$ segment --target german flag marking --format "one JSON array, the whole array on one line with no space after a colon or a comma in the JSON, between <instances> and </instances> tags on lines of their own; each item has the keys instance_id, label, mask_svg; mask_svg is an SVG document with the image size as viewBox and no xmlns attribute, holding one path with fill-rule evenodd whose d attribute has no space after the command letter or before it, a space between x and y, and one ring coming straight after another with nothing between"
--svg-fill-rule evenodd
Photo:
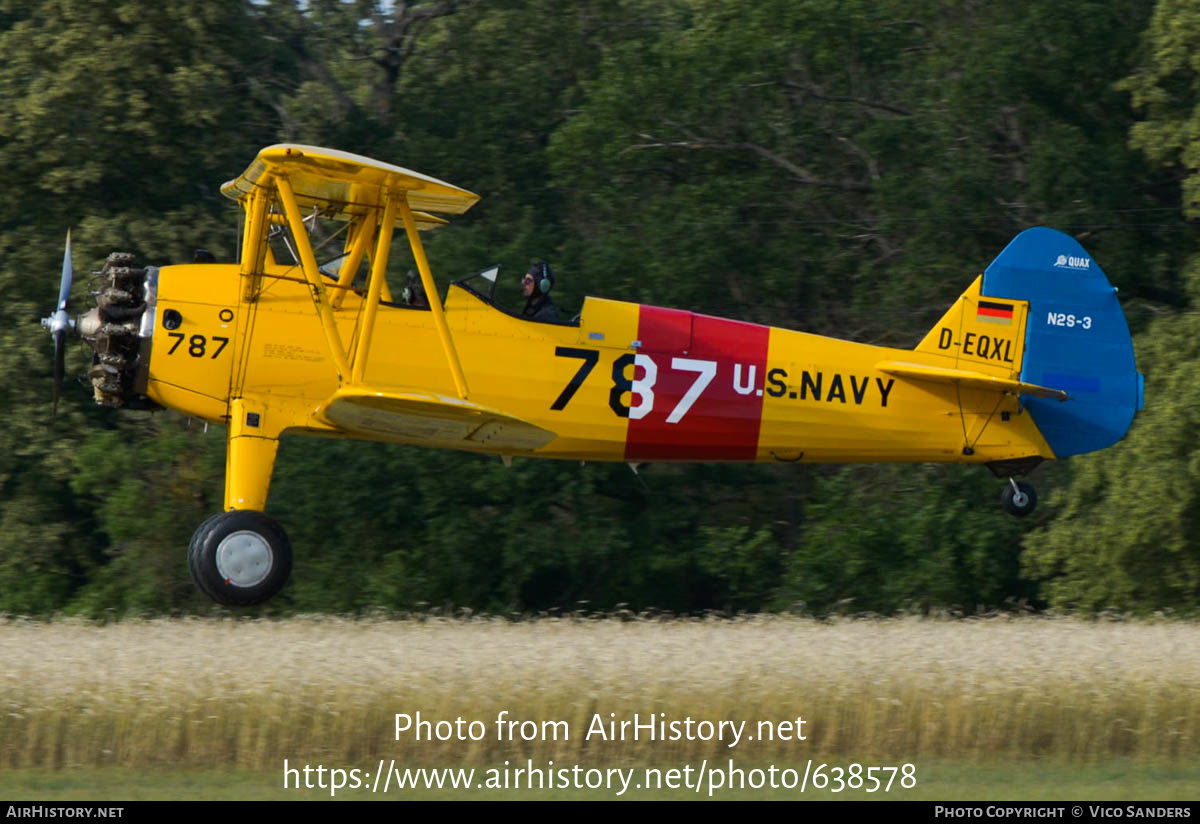
<instances>
[{"instance_id":1,"label":"german flag marking","mask_svg":"<svg viewBox=\"0 0 1200 824\"><path fill-rule=\"evenodd\" d=\"M981 301L977 304L977 321L1005 325L1011 325L1014 311L1014 305L987 301Z\"/></svg>"}]
</instances>

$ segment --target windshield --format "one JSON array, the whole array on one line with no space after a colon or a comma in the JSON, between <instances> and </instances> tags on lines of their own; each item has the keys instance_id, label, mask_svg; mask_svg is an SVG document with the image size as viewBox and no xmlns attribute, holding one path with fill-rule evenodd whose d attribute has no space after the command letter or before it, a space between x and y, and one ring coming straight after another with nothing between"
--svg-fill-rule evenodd
<instances>
[{"instance_id":1,"label":"windshield","mask_svg":"<svg viewBox=\"0 0 1200 824\"><path fill-rule=\"evenodd\" d=\"M496 264L485 268L456 282L456 283L485 298L490 302L494 302L494 295L501 265Z\"/></svg>"}]
</instances>

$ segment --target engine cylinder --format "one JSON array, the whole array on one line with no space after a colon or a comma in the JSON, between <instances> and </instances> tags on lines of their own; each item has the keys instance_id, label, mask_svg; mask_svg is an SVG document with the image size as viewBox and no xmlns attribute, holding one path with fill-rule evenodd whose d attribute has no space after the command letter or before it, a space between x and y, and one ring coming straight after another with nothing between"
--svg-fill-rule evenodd
<instances>
[{"instance_id":1,"label":"engine cylinder","mask_svg":"<svg viewBox=\"0 0 1200 824\"><path fill-rule=\"evenodd\" d=\"M148 408L154 405L145 396L145 381L150 351L150 336L153 330L154 298L157 276L157 267L136 267L131 253L115 252L108 256L102 269L95 273L101 282L95 293L97 305L79 319L78 326L81 335L94 350L93 365L88 374L97 404L116 407ZM150 323L143 322L147 312L150 316Z\"/></svg>"}]
</instances>

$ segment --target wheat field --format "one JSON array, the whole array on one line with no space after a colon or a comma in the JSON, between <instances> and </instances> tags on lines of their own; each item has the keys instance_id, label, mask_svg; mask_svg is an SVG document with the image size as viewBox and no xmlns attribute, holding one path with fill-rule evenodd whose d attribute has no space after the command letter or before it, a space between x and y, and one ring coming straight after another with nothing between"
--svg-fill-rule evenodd
<instances>
[{"instance_id":1,"label":"wheat field","mask_svg":"<svg viewBox=\"0 0 1200 824\"><path fill-rule=\"evenodd\" d=\"M853 758L892 762L937 758L979 760L1014 758L1192 760L1200 756L1200 625L1181 622L1092 622L1028 617L951 620L918 619L814 621L779 616L737 619L452 619L364 620L301 617L287 620L171 619L107 623L9 620L0 623L0 768L165 765L276 768L284 759L350 766L383 758L419 765L495 763L504 758L602 763L731 756L746 761ZM665 740L585 738L594 723L634 719L664 721L746 722L742 741L692 739ZM458 729L431 726L419 742L411 729L396 736L396 713L431 721L464 722ZM761 740L759 722L768 722L790 740ZM504 735L495 722L502 711L519 724Z\"/></svg>"}]
</instances>

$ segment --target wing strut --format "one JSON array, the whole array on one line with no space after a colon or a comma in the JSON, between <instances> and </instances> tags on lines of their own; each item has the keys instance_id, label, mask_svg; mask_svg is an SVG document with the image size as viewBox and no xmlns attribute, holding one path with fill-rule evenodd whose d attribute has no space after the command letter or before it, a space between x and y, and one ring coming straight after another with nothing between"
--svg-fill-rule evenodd
<instances>
[{"instance_id":1,"label":"wing strut","mask_svg":"<svg viewBox=\"0 0 1200 824\"><path fill-rule=\"evenodd\" d=\"M284 207L287 220L297 247L305 276L314 293L315 302L327 345L338 373L339 381L343 381L351 373L346 356L325 291L305 225L291 185L286 175L279 174L275 176L276 187Z\"/></svg>"},{"instance_id":2,"label":"wing strut","mask_svg":"<svg viewBox=\"0 0 1200 824\"><path fill-rule=\"evenodd\" d=\"M261 185L254 188L249 195L250 201L246 209L246 216L242 246L242 256L240 273L245 282L244 299L248 302L256 300L264 264L264 254L269 253L269 248L263 240L265 236L268 210L271 197L268 189L270 178L266 177Z\"/></svg>"},{"instance_id":3,"label":"wing strut","mask_svg":"<svg viewBox=\"0 0 1200 824\"><path fill-rule=\"evenodd\" d=\"M397 198L400 212L410 245L434 318L436 328L452 373L458 394L464 400L468 399L468 388L452 337L445 319L442 305L424 251L412 211L407 200L407 192Z\"/></svg>"},{"instance_id":4,"label":"wing strut","mask_svg":"<svg viewBox=\"0 0 1200 824\"><path fill-rule=\"evenodd\" d=\"M355 349L351 383L358 384L363 383L366 364L369 356L377 312L382 290L386 280L386 268L390 253L390 247L395 223L397 196L389 193L386 203L378 237L376 251L371 263L370 279L362 325L358 335L358 344Z\"/></svg>"},{"instance_id":5,"label":"wing strut","mask_svg":"<svg viewBox=\"0 0 1200 824\"><path fill-rule=\"evenodd\" d=\"M334 311L340 309L342 303L351 286L367 248L374 236L375 230L375 223L371 214L365 214L356 221L357 229L349 241L348 256L343 262L339 275L338 284L339 288L331 300Z\"/></svg>"}]
</instances>

